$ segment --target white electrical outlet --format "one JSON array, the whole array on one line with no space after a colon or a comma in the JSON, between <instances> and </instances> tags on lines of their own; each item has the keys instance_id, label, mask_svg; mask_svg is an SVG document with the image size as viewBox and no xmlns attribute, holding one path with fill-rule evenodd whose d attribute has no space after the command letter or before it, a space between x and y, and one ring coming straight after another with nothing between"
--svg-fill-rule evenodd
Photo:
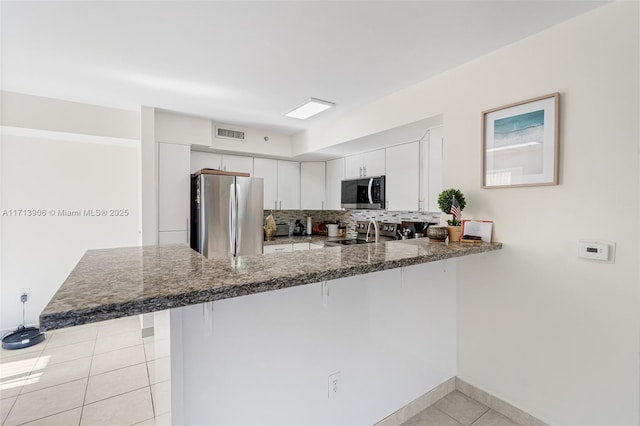
<instances>
[{"instance_id":1,"label":"white electrical outlet","mask_svg":"<svg viewBox=\"0 0 640 426\"><path fill-rule=\"evenodd\" d=\"M31 298L31 289L29 288L20 288L19 292L20 298L21 299L23 294L26 294L27 296L27 300L28 302Z\"/></svg>"},{"instance_id":2,"label":"white electrical outlet","mask_svg":"<svg viewBox=\"0 0 640 426\"><path fill-rule=\"evenodd\" d=\"M340 380L340 372L336 372L331 374L328 376L328 399L333 399L337 397L341 385Z\"/></svg>"}]
</instances>

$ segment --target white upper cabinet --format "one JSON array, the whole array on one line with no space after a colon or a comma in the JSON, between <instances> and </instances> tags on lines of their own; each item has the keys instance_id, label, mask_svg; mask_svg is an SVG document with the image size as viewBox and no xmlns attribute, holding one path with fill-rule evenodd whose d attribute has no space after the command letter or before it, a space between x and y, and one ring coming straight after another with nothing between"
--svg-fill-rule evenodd
<instances>
[{"instance_id":1,"label":"white upper cabinet","mask_svg":"<svg viewBox=\"0 0 640 426\"><path fill-rule=\"evenodd\" d=\"M420 209L425 211L434 212L439 212L439 207L437 203L438 195L443 191L443 126L429 129L428 136L421 144L422 173L421 180L421 198Z\"/></svg>"},{"instance_id":2,"label":"white upper cabinet","mask_svg":"<svg viewBox=\"0 0 640 426\"><path fill-rule=\"evenodd\" d=\"M326 162L326 194L325 209L330 210L337 210L341 209L341 189L342 181L345 176L345 158L337 158L339 159L331 160Z\"/></svg>"},{"instance_id":3,"label":"white upper cabinet","mask_svg":"<svg viewBox=\"0 0 640 426\"><path fill-rule=\"evenodd\" d=\"M301 188L300 203L300 208L304 210L321 210L325 209L325 162L302 162L300 165L300 184Z\"/></svg>"},{"instance_id":4,"label":"white upper cabinet","mask_svg":"<svg viewBox=\"0 0 640 426\"><path fill-rule=\"evenodd\" d=\"M276 160L260 158L254 158L254 176L257 177L263 178L264 182L264 209L269 210L278 209L278 161Z\"/></svg>"},{"instance_id":5,"label":"white upper cabinet","mask_svg":"<svg viewBox=\"0 0 640 426\"><path fill-rule=\"evenodd\" d=\"M222 170L226 171L248 173L253 177L254 171L253 163L254 161L253 157L240 156L236 155L232 155L222 154Z\"/></svg>"},{"instance_id":6,"label":"white upper cabinet","mask_svg":"<svg viewBox=\"0 0 640 426\"><path fill-rule=\"evenodd\" d=\"M222 162L222 155L217 153L206 152L198 151L191 151L191 168L190 166L191 173L195 173L195 172L204 168L219 169Z\"/></svg>"},{"instance_id":7,"label":"white upper cabinet","mask_svg":"<svg viewBox=\"0 0 640 426\"><path fill-rule=\"evenodd\" d=\"M414 211L418 210L420 196L419 192L420 188L420 149L419 142L414 142L391 147L386 149L386 195L387 209L397 211Z\"/></svg>"},{"instance_id":8,"label":"white upper cabinet","mask_svg":"<svg viewBox=\"0 0 640 426\"><path fill-rule=\"evenodd\" d=\"M191 155L190 146L167 143L158 143L158 230L163 231L187 231L190 212L190 177Z\"/></svg>"},{"instance_id":9,"label":"white upper cabinet","mask_svg":"<svg viewBox=\"0 0 640 426\"><path fill-rule=\"evenodd\" d=\"M365 153L353 155L345 157L345 178L349 179L353 178L385 175L385 149L379 149L381 150L370 151Z\"/></svg>"},{"instance_id":10,"label":"white upper cabinet","mask_svg":"<svg viewBox=\"0 0 640 426\"><path fill-rule=\"evenodd\" d=\"M385 149L376 150L364 153L364 176L368 177L371 176L378 176L385 175L386 171L385 156Z\"/></svg>"},{"instance_id":11,"label":"white upper cabinet","mask_svg":"<svg viewBox=\"0 0 640 426\"><path fill-rule=\"evenodd\" d=\"M248 173L253 177L253 157L223 154L198 151L192 151L191 156L191 173L195 172L204 168L208 168L228 171Z\"/></svg>"},{"instance_id":12,"label":"white upper cabinet","mask_svg":"<svg viewBox=\"0 0 640 426\"><path fill-rule=\"evenodd\" d=\"M278 160L278 209L289 210L300 209L300 163L298 162Z\"/></svg>"},{"instance_id":13,"label":"white upper cabinet","mask_svg":"<svg viewBox=\"0 0 640 426\"><path fill-rule=\"evenodd\" d=\"M264 179L264 210L277 210L281 209L292 210L296 210L300 209L300 163L296 162L258 158L254 158L254 177L260 177Z\"/></svg>"}]
</instances>

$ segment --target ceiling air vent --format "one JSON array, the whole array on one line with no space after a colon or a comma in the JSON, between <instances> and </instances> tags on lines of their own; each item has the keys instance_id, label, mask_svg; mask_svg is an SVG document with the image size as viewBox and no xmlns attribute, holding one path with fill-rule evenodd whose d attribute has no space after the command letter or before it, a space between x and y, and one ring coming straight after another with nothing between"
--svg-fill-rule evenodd
<instances>
[{"instance_id":1,"label":"ceiling air vent","mask_svg":"<svg viewBox=\"0 0 640 426\"><path fill-rule=\"evenodd\" d=\"M236 140L241 141L245 141L245 132L237 130L226 128L216 126L216 137L219 138Z\"/></svg>"}]
</instances>

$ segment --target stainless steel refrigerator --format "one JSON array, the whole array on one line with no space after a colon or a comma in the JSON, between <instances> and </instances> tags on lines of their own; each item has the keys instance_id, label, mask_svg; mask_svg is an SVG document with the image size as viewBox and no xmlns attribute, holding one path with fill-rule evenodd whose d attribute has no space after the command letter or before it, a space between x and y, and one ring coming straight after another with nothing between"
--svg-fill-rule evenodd
<instances>
[{"instance_id":1,"label":"stainless steel refrigerator","mask_svg":"<svg viewBox=\"0 0 640 426\"><path fill-rule=\"evenodd\" d=\"M209 174L215 172L201 171L192 175L191 200L191 247L206 257L235 256L255 254L261 254L263 250L263 179L243 176L236 176Z\"/></svg>"}]
</instances>

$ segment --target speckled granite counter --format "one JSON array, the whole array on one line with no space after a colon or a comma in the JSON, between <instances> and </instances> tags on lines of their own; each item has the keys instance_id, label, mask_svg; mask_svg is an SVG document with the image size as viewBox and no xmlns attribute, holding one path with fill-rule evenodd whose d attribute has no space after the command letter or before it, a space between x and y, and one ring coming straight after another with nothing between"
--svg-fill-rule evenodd
<instances>
[{"instance_id":1,"label":"speckled granite counter","mask_svg":"<svg viewBox=\"0 0 640 426\"><path fill-rule=\"evenodd\" d=\"M502 243L483 244L431 243L426 238L413 240L339 247L329 247L319 250L213 259L205 259L198 253L185 246L142 247L90 250L86 252L69 276L40 315L40 329L48 330L218 300L400 267L481 253L501 249Z\"/></svg>"}]
</instances>

